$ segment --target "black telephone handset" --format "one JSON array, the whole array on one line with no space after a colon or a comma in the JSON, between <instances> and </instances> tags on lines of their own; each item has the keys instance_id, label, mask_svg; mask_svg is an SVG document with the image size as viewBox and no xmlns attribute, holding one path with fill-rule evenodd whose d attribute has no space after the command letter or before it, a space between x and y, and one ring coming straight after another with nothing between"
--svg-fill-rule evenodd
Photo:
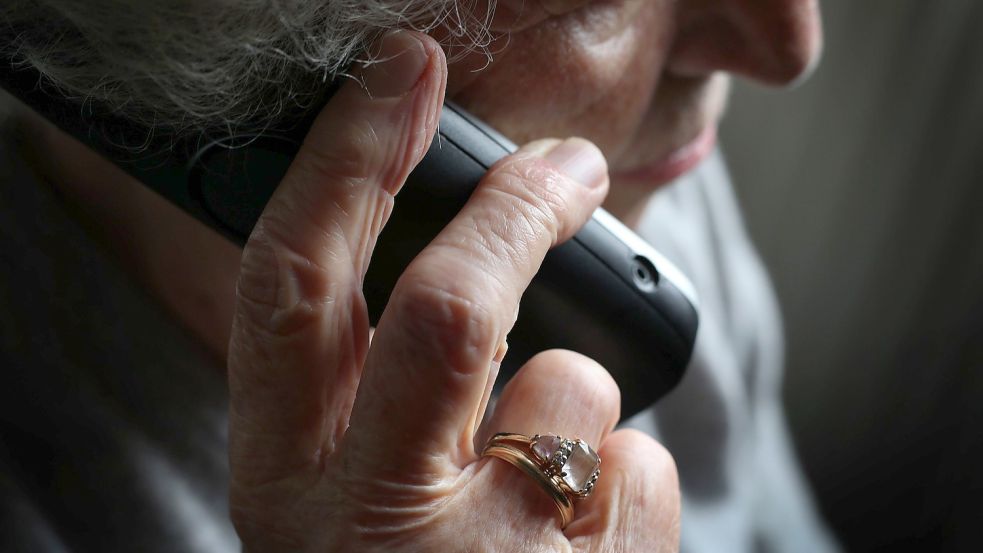
<instances>
[{"instance_id":1,"label":"black telephone handset","mask_svg":"<svg viewBox=\"0 0 983 553\"><path fill-rule=\"evenodd\" d=\"M649 406L679 383L691 356L698 324L697 301L691 284L670 262L602 209L571 240L552 249L522 299L518 320L509 337L510 348L501 370L500 386L530 357L545 349L562 348L577 351L599 361L612 375L621 389L623 419ZM39 88L40 76L31 69L13 69L6 60L0 68L0 86L53 122L192 215L242 245L306 135L310 121L254 137L239 137L239 144L229 148L229 142L176 141L159 135L146 144L146 135L129 122L62 99ZM511 142L452 103L443 106L438 136L399 194L392 215L380 237L365 280L364 290L372 323L378 320L399 275L412 259L458 213L484 174L494 163L517 148Z\"/></svg>"}]
</instances>

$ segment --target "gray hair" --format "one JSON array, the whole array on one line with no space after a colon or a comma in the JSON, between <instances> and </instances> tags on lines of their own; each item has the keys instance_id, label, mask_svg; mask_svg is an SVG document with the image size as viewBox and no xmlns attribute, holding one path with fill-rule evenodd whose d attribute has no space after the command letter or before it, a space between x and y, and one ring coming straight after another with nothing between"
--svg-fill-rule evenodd
<instances>
[{"instance_id":1,"label":"gray hair","mask_svg":"<svg viewBox=\"0 0 983 553\"><path fill-rule=\"evenodd\" d=\"M236 132L265 128L286 117L295 116L318 105L332 81L365 52L366 46L387 30L401 27L427 32L440 27L451 53L489 45L488 23L494 12L495 0L4 0L0 8L0 23L15 35L12 43L0 46L10 58L37 68L48 81L69 97L102 105L149 128L163 128L175 133Z\"/></svg>"}]
</instances>

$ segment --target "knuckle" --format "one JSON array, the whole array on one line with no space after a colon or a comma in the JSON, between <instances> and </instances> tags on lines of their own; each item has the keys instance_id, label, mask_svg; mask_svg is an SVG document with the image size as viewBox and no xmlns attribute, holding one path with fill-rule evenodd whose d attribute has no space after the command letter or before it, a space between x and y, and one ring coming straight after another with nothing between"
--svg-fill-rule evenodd
<instances>
[{"instance_id":1,"label":"knuckle","mask_svg":"<svg viewBox=\"0 0 983 553\"><path fill-rule=\"evenodd\" d=\"M360 182L371 177L374 172L382 139L376 128L369 120L361 118L354 119L338 123L336 127L331 129L332 136L324 139L309 137L305 142L305 155L300 158L299 168L316 179L321 180Z\"/></svg>"},{"instance_id":2,"label":"knuckle","mask_svg":"<svg viewBox=\"0 0 983 553\"><path fill-rule=\"evenodd\" d=\"M237 285L237 323L244 319L253 331L260 331L271 337L283 337L294 336L319 325L329 305L333 304L341 297L340 290L349 281L341 274L333 274L330 268L318 265L308 257L290 248L285 241L277 239L275 233L259 228L244 248Z\"/></svg>"},{"instance_id":3,"label":"knuckle","mask_svg":"<svg viewBox=\"0 0 983 553\"><path fill-rule=\"evenodd\" d=\"M400 281L393 295L397 303L397 315L400 320L409 322L403 328L415 346L422 348L430 355L435 354L453 370L468 374L485 369L485 365L490 357L493 343L497 348L498 338L497 322L491 306L487 305L475 287L460 283L442 282L438 285L430 278L407 272Z\"/></svg>"},{"instance_id":4,"label":"knuckle","mask_svg":"<svg viewBox=\"0 0 983 553\"><path fill-rule=\"evenodd\" d=\"M504 195L511 211L526 224L530 232L536 235L548 235L554 244L574 211L572 203L575 201L577 185L556 170L543 159L532 157L509 158L493 169L487 181L487 185L490 190Z\"/></svg>"},{"instance_id":5,"label":"knuckle","mask_svg":"<svg viewBox=\"0 0 983 553\"><path fill-rule=\"evenodd\" d=\"M244 300L253 304L274 307L276 302L276 277L275 272L270 270L276 258L275 247L269 234L263 228L257 228L244 247L240 263L240 268L236 283L237 299L240 304Z\"/></svg>"}]
</instances>

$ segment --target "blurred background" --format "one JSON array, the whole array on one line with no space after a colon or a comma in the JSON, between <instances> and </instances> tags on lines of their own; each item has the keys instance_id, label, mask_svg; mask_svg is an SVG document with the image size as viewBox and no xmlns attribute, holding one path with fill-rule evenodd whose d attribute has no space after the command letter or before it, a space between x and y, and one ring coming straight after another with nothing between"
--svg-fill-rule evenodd
<instances>
[{"instance_id":1,"label":"blurred background","mask_svg":"<svg viewBox=\"0 0 983 553\"><path fill-rule=\"evenodd\" d=\"M983 3L978 0L823 0L827 44L824 60L812 79L791 93L739 84L721 137L751 232L773 276L782 304L788 341L785 397L798 451L827 518L848 550L983 551L983 126Z\"/></svg>"}]
</instances>

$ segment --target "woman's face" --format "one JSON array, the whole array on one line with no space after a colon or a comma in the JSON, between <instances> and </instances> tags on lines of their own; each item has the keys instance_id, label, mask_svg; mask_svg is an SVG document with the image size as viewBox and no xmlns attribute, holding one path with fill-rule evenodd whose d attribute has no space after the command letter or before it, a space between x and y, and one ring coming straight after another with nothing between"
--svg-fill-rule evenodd
<instances>
[{"instance_id":1,"label":"woman's face","mask_svg":"<svg viewBox=\"0 0 983 553\"><path fill-rule=\"evenodd\" d=\"M500 0L495 26L509 33L490 48L496 53L490 65L484 55L472 55L452 65L448 95L519 143L546 136L583 136L597 143L609 158L613 184L610 203L629 205L659 186L691 168L712 149L717 122L723 112L728 85L727 73L739 74L764 83L781 85L797 80L814 65L822 45L817 0L524 0Z\"/></svg>"}]
</instances>

